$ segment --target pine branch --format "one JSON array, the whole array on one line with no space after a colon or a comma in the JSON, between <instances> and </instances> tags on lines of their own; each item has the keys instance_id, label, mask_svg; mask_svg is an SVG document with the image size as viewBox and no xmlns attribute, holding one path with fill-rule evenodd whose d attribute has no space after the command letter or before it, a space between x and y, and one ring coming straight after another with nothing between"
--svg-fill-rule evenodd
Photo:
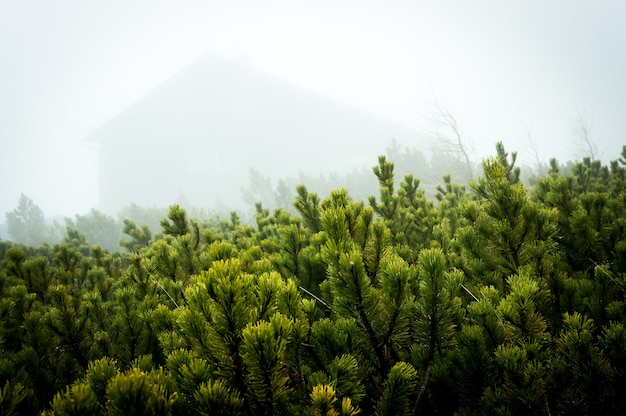
<instances>
[{"instance_id":1,"label":"pine branch","mask_svg":"<svg viewBox=\"0 0 626 416\"><path fill-rule=\"evenodd\" d=\"M357 301L355 306L360 319L366 331L368 338L376 356L378 363L379 374L383 377L388 373L385 357L382 349L382 345L375 332L363 306L364 299L361 287L358 283L358 271L353 267L354 265L351 261L351 273L355 283Z\"/></svg>"},{"instance_id":2,"label":"pine branch","mask_svg":"<svg viewBox=\"0 0 626 416\"><path fill-rule=\"evenodd\" d=\"M415 416L418 410L427 387L431 370L433 365L433 361L429 359L429 361L425 373L423 382L416 400L411 413L411 416Z\"/></svg>"}]
</instances>

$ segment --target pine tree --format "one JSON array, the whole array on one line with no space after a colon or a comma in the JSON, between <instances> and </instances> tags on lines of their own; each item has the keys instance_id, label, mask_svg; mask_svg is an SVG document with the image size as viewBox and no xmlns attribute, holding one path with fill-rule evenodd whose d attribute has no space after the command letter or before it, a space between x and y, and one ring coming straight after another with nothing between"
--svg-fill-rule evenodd
<instances>
[{"instance_id":1,"label":"pine tree","mask_svg":"<svg viewBox=\"0 0 626 416\"><path fill-rule=\"evenodd\" d=\"M421 385L412 410L412 415L416 414L422 405L429 383L431 373L437 360L444 357L447 349L455 343L456 321L456 315L455 310L459 310L461 306L460 300L457 296L461 281L461 274L455 270L448 271L444 253L439 249L427 249L420 253L417 266L419 278L416 282L415 292L417 296L417 304L414 312L414 337L415 341L412 353L412 358L418 368L423 370Z\"/></svg>"},{"instance_id":2,"label":"pine tree","mask_svg":"<svg viewBox=\"0 0 626 416\"><path fill-rule=\"evenodd\" d=\"M171 205L170 208L167 219L163 219L160 223L164 234L176 237L176 236L180 236L190 233L189 225L187 219L187 215L184 209L178 205Z\"/></svg>"},{"instance_id":3,"label":"pine tree","mask_svg":"<svg viewBox=\"0 0 626 416\"><path fill-rule=\"evenodd\" d=\"M18 382L12 382L7 380L1 390L0 388L0 414L8 416L19 415L19 406L29 395L22 384Z\"/></svg>"},{"instance_id":4,"label":"pine tree","mask_svg":"<svg viewBox=\"0 0 626 416\"><path fill-rule=\"evenodd\" d=\"M45 242L52 242L50 230L46 224L43 211L30 198L23 194L20 194L18 205L14 210L6 213L6 222L9 235L13 241L25 244L31 246L38 246Z\"/></svg>"},{"instance_id":5,"label":"pine tree","mask_svg":"<svg viewBox=\"0 0 626 416\"><path fill-rule=\"evenodd\" d=\"M559 411L569 414L617 414L611 403L615 393L611 387L612 369L609 362L597 344L594 335L594 321L576 313L571 315L566 314L564 321L564 327L556 341L557 355L552 363L555 369L555 383L553 395L558 398L557 404ZM623 385L617 388L623 390Z\"/></svg>"},{"instance_id":6,"label":"pine tree","mask_svg":"<svg viewBox=\"0 0 626 416\"><path fill-rule=\"evenodd\" d=\"M292 322L280 314L275 314L267 321L261 321L253 325L248 325L242 332L242 360L246 368L246 380L249 387L249 393L253 399L256 414L287 414L288 395L290 391L285 360L286 356L287 339L281 335L292 331Z\"/></svg>"},{"instance_id":7,"label":"pine tree","mask_svg":"<svg viewBox=\"0 0 626 416\"><path fill-rule=\"evenodd\" d=\"M119 241L119 245L125 248L130 252L138 252L140 249L148 246L152 238L152 233L150 229L147 225L143 225L139 228L132 220L126 219L124 221L123 233L129 236L132 240L123 240Z\"/></svg>"},{"instance_id":8,"label":"pine tree","mask_svg":"<svg viewBox=\"0 0 626 416\"><path fill-rule=\"evenodd\" d=\"M515 160L499 143L496 158L484 161L484 175L471 184L472 194L446 177L437 190L438 205L428 201L417 180L408 174L398 185L393 177L394 165L382 157L374 171L379 183L379 200L354 200L344 188L334 190L323 201L301 185L294 205L299 214L256 206L255 224L246 224L235 212L227 219L194 220L179 205L171 208L160 235L138 228L127 253L111 253L101 247L89 245L84 234L70 227L62 244L33 247L0 243L0 411L17 414L272 414L345 415L368 414L622 414L623 410L626 355L626 237L623 160L613 161L610 168L588 159L563 169L553 160L550 172L531 189L522 184Z\"/></svg>"},{"instance_id":9,"label":"pine tree","mask_svg":"<svg viewBox=\"0 0 626 416\"><path fill-rule=\"evenodd\" d=\"M170 393L164 383L159 380L160 376L158 372L151 372L147 373L137 368L133 368L127 372L118 374L111 379L107 386L107 391L106 414L111 415L171 415L178 397L176 392Z\"/></svg>"},{"instance_id":10,"label":"pine tree","mask_svg":"<svg viewBox=\"0 0 626 416\"><path fill-rule=\"evenodd\" d=\"M110 251L119 251L120 232L119 225L113 218L95 209L91 209L90 212L84 215L76 215L74 220L67 218L65 220L67 227L72 227L85 236L88 243L93 245L97 244Z\"/></svg>"},{"instance_id":11,"label":"pine tree","mask_svg":"<svg viewBox=\"0 0 626 416\"><path fill-rule=\"evenodd\" d=\"M408 363L398 362L391 370L384 386L384 392L380 400L377 405L376 415L409 415L413 404L416 399L416 395L418 384L418 372Z\"/></svg>"},{"instance_id":12,"label":"pine tree","mask_svg":"<svg viewBox=\"0 0 626 416\"><path fill-rule=\"evenodd\" d=\"M432 236L432 230L437 220L435 211L432 202L427 200L424 191L419 190L420 181L409 174L405 176L397 193L394 192L394 164L386 160L385 156L379 156L379 165L373 168L374 173L378 179L380 187L380 202L376 201L375 197L370 197L369 202L375 213L380 216L391 231L393 239L393 243L399 246L399 254L410 263L414 263L420 249L426 247Z\"/></svg>"},{"instance_id":13,"label":"pine tree","mask_svg":"<svg viewBox=\"0 0 626 416\"><path fill-rule=\"evenodd\" d=\"M470 225L458 230L457 238L469 263L457 265L477 283L482 281L502 289L508 276L517 272L521 266L531 265L538 274L551 266L544 263L542 259L554 257L556 253L556 244L553 238L556 232L556 212L531 201L523 185L519 181L519 171L514 169L514 159L510 163L502 156L498 159L488 159L483 163L484 175L471 185L472 190L483 200L468 202L461 208L464 216Z\"/></svg>"}]
</instances>

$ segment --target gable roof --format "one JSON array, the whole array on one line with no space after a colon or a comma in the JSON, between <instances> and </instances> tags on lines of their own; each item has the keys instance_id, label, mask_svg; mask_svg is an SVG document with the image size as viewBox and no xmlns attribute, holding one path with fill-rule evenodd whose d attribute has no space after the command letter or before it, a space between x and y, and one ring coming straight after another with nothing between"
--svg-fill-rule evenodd
<instances>
[{"instance_id":1,"label":"gable roof","mask_svg":"<svg viewBox=\"0 0 626 416\"><path fill-rule=\"evenodd\" d=\"M274 177L296 176L298 172L321 173L329 170L348 169L367 158L368 163L376 164L376 155L383 153L393 137L404 143L417 140L417 132L278 79L242 64L215 55L209 54L165 82L118 114L87 137L87 141L98 144L100 151L100 183L102 188L113 169L125 169L117 156L120 152L142 152L156 158L164 151L178 160L193 158L200 163L216 163L208 170L213 173L226 173L237 189L247 183L248 173L246 166L254 167L264 174ZM243 176L236 173L231 165L236 158L236 170L243 170ZM141 169L148 170L155 168L158 163Z\"/></svg>"}]
</instances>

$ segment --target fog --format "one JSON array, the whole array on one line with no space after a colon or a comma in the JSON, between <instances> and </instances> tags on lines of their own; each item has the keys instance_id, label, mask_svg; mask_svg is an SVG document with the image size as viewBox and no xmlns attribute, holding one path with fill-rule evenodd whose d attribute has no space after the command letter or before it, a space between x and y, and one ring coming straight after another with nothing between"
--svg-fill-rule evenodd
<instances>
[{"instance_id":1,"label":"fog","mask_svg":"<svg viewBox=\"0 0 626 416\"><path fill-rule=\"evenodd\" d=\"M528 137L536 144L538 158L546 162L553 156L563 161L580 157L583 153L573 134L573 119L583 118L599 154L605 161L618 158L626 131L626 25L626 2L536 1L515 2L483 1L296 2L292 1L108 1L104 2L3 0L0 6L0 223L16 205L21 192L28 196L49 216L69 216L102 206L99 172L99 145L88 139L131 112L134 104L150 101L145 98L205 56L218 56L329 101L416 132L416 140L409 138L401 144L425 149L435 102L453 115L475 159L494 154L496 141L503 141L507 149L518 151L522 160L535 161ZM380 137L380 149L365 143L348 158L370 165L376 164L375 155L383 152L391 137ZM265 160L267 166L279 166L299 148L274 142L276 160ZM130 130L141 132L157 120L145 113ZM193 136L195 123L182 121L180 131ZM247 167L237 164L236 169L247 175ZM131 186L153 188L156 184L146 183ZM228 158L238 159L237 148Z\"/></svg>"}]
</instances>

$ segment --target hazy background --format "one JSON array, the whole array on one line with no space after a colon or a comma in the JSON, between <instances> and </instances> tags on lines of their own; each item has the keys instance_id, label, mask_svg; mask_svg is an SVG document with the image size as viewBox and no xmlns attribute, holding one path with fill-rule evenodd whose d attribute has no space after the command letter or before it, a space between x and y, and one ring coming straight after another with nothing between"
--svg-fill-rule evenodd
<instances>
[{"instance_id":1,"label":"hazy background","mask_svg":"<svg viewBox=\"0 0 626 416\"><path fill-rule=\"evenodd\" d=\"M518 150L522 157L531 157L526 137L530 133L545 161L555 155L561 162L580 156L572 138L572 119L585 113L590 123L592 137L599 145L605 160L618 158L626 131L626 1L528 1L518 2L486 1L321 1L311 2L289 1L56 1L0 0L0 223L16 207L20 192L28 195L48 216L82 214L98 204L96 151L85 146L82 139L121 110L208 52L248 61L250 66L358 108L417 129L426 129L434 97L454 115L477 158L494 153L494 142L503 140L508 150Z\"/></svg>"}]
</instances>

